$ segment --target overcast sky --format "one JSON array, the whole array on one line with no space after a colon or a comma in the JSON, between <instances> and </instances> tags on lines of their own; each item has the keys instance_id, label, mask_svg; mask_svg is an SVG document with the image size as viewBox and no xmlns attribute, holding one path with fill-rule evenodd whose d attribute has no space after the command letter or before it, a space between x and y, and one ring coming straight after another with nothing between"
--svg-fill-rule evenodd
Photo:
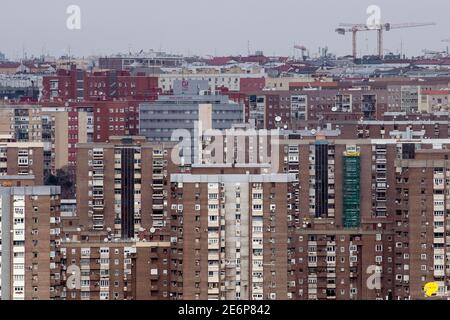
<instances>
[{"instance_id":1,"label":"overcast sky","mask_svg":"<svg viewBox=\"0 0 450 320\"><path fill-rule=\"evenodd\" d=\"M351 53L351 35L342 36L333 31L340 22L365 23L367 19L366 8L373 4L380 6L383 22L397 23L412 22L436 22L437 26L389 31L385 37L385 48L395 53L400 52L400 47L407 55L420 55L423 49L444 50L447 45L442 39L450 38L450 1L446 0L237 0L47 0L2 0L0 26L0 51L6 53L9 58L21 58L25 50L30 55L39 55L44 52L56 56L66 53L69 47L74 55L82 56L144 50L152 49L183 54L215 55L246 54L250 43L250 51L261 50L266 54L293 55L293 43L305 45L313 55L321 47L328 46L330 51L342 55ZM81 30L69 30L66 26L66 8L73 3L81 8ZM375 32L359 34L359 54L374 54L376 49Z\"/></svg>"}]
</instances>

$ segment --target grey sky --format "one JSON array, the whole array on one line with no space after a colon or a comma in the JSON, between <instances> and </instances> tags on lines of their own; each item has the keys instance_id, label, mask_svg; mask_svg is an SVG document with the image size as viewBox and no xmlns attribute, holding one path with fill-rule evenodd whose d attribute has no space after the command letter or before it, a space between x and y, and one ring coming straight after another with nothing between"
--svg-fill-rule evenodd
<instances>
[{"instance_id":1,"label":"grey sky","mask_svg":"<svg viewBox=\"0 0 450 320\"><path fill-rule=\"evenodd\" d=\"M389 31L385 37L385 48L397 53L403 41L403 51L409 55L420 55L423 48L444 50L447 46L440 39L450 38L450 2L446 0L249 0L58 0L3 0L0 9L2 13L0 21L0 50L12 58L21 57L24 47L28 55L39 55L44 51L57 56L64 54L69 46L74 55L107 54L126 51L130 48L135 51L152 49L184 54L246 54L249 40L251 51L262 50L267 54L292 55L294 42L308 47L312 53L317 52L319 47L328 46L330 50L341 55L351 53L351 35L341 36L333 32L339 22L365 23L367 6L373 4L380 5L383 22L399 23L408 22L436 22L437 26ZM80 5L82 12L82 30L73 31L66 29L66 7L72 4ZM374 53L376 48L375 32L359 34L359 53Z\"/></svg>"}]
</instances>

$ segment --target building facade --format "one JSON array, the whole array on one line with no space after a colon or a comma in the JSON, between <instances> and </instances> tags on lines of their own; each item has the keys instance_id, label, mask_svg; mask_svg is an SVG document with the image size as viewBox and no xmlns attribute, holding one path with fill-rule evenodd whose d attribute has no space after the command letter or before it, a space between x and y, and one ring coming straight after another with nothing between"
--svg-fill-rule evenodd
<instances>
[{"instance_id":1,"label":"building facade","mask_svg":"<svg viewBox=\"0 0 450 320\"><path fill-rule=\"evenodd\" d=\"M40 300L59 299L60 293L59 235L60 231L59 220L59 197L60 187L28 186L19 187L0 187L1 203L1 262L1 300Z\"/></svg>"}]
</instances>

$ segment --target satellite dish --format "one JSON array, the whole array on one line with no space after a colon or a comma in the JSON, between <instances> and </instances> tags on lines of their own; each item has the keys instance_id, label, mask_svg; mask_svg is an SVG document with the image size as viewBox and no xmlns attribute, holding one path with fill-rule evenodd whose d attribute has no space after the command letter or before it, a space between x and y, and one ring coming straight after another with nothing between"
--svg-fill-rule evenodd
<instances>
[{"instance_id":1,"label":"satellite dish","mask_svg":"<svg viewBox=\"0 0 450 320\"><path fill-rule=\"evenodd\" d=\"M280 116L276 116L275 121L277 122L281 122L282 118Z\"/></svg>"},{"instance_id":2,"label":"satellite dish","mask_svg":"<svg viewBox=\"0 0 450 320\"><path fill-rule=\"evenodd\" d=\"M155 233L156 229L153 227L151 227L149 231L151 232L149 233Z\"/></svg>"},{"instance_id":3,"label":"satellite dish","mask_svg":"<svg viewBox=\"0 0 450 320\"><path fill-rule=\"evenodd\" d=\"M314 129L312 129L311 132L312 135L314 135L318 132Z\"/></svg>"},{"instance_id":4,"label":"satellite dish","mask_svg":"<svg viewBox=\"0 0 450 320\"><path fill-rule=\"evenodd\" d=\"M339 109L336 107L332 107L331 111L334 112L335 112Z\"/></svg>"}]
</instances>

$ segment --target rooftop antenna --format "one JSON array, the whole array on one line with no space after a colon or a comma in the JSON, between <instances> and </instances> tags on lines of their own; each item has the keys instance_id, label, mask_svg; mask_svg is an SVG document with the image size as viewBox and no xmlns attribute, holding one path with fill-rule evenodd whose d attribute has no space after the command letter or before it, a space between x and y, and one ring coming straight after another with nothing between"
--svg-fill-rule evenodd
<instances>
[{"instance_id":1,"label":"rooftop antenna","mask_svg":"<svg viewBox=\"0 0 450 320\"><path fill-rule=\"evenodd\" d=\"M369 47L368 42L368 38L366 35L365 39L366 43L366 53L369 54Z\"/></svg>"},{"instance_id":2,"label":"rooftop antenna","mask_svg":"<svg viewBox=\"0 0 450 320\"><path fill-rule=\"evenodd\" d=\"M41 49L41 59L44 60L45 50L45 45L43 45Z\"/></svg>"},{"instance_id":3,"label":"rooftop antenna","mask_svg":"<svg viewBox=\"0 0 450 320\"><path fill-rule=\"evenodd\" d=\"M295 62L296 58L296 50L295 45L296 45L294 41L293 46L293 59Z\"/></svg>"},{"instance_id":4,"label":"rooftop antenna","mask_svg":"<svg viewBox=\"0 0 450 320\"><path fill-rule=\"evenodd\" d=\"M25 47L23 44L22 51L22 63L25 59L26 61L26 52Z\"/></svg>"},{"instance_id":5,"label":"rooftop antenna","mask_svg":"<svg viewBox=\"0 0 450 320\"><path fill-rule=\"evenodd\" d=\"M250 56L250 40L248 40L247 46L248 54L246 55Z\"/></svg>"}]
</instances>

